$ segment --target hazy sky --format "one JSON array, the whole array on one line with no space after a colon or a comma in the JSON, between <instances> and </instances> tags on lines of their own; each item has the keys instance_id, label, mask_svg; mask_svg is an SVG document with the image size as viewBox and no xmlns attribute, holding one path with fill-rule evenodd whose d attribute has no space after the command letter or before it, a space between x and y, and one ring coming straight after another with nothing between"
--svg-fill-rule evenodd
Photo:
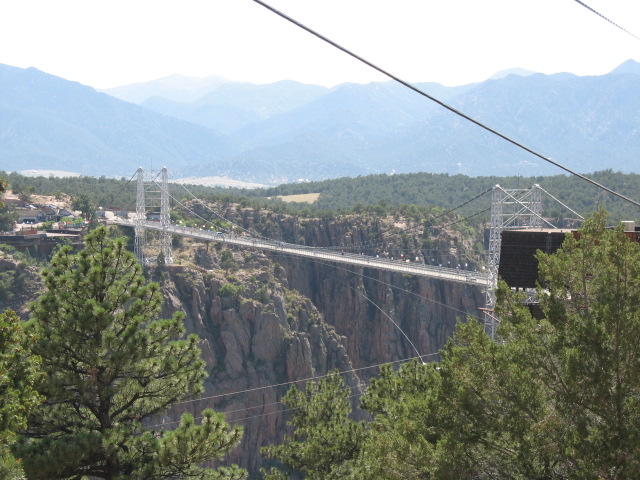
<instances>
[{"instance_id":1,"label":"hazy sky","mask_svg":"<svg viewBox=\"0 0 640 480\"><path fill-rule=\"evenodd\" d=\"M385 79L377 73L294 26L250 0L7 0L0 2L0 63L21 67L31 67L97 88L107 88L165 77L175 73L199 77L218 75L228 79L265 83L287 79L330 86L347 81L362 82ZM570 72L582 75L603 75L630 57L640 61L640 42L571 0L266 0L270 4L403 79L413 82L432 81L451 86L484 80L500 70L518 67L545 73ZM588 5L640 37L640 0L584 0Z\"/></svg>"}]
</instances>

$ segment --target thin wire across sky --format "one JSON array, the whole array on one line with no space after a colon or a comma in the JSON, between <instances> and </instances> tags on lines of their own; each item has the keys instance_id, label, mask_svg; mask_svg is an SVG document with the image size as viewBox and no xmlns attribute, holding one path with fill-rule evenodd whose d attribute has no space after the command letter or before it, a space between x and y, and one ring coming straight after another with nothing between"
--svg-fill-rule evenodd
<instances>
[{"instance_id":1,"label":"thin wire across sky","mask_svg":"<svg viewBox=\"0 0 640 480\"><path fill-rule=\"evenodd\" d=\"M498 137L550 164L595 186L615 196L636 206L640 207L640 203L617 192L543 155L519 142L492 128L436 98L397 76L365 59L355 53L271 6L260 0L251 0L291 23L313 35L389 78L412 90L422 96L434 102L453 113Z\"/></svg>"}]
</instances>

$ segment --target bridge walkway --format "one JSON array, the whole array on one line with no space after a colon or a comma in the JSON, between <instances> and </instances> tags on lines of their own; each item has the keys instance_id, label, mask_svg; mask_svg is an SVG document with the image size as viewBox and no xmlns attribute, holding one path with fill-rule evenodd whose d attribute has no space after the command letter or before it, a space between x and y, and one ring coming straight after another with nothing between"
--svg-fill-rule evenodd
<instances>
[{"instance_id":1,"label":"bridge walkway","mask_svg":"<svg viewBox=\"0 0 640 480\"><path fill-rule=\"evenodd\" d=\"M166 230L173 234L196 239L243 247L276 252L309 259L328 261L356 266L431 278L484 287L492 288L493 284L489 274L409 262L349 253L343 253L324 248L304 246L277 241L226 233L214 232L175 225L168 225ZM128 220L118 217L107 220L110 223L132 228L136 226L133 220ZM144 228L157 231L165 231L164 227L157 222L144 222Z\"/></svg>"}]
</instances>

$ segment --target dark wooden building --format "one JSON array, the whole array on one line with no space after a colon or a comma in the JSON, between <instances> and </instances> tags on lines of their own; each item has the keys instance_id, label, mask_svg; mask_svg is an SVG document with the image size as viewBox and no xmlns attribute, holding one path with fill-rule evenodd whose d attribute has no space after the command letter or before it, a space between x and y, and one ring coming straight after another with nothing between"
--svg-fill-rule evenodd
<instances>
[{"instance_id":1,"label":"dark wooden building","mask_svg":"<svg viewBox=\"0 0 640 480\"><path fill-rule=\"evenodd\" d=\"M538 261L535 255L538 250L548 254L553 253L561 247L567 233L573 230L545 229L524 229L522 230L506 230L502 232L502 237L500 254L499 275L510 287L519 289L530 288L535 288L538 275Z\"/></svg>"},{"instance_id":2,"label":"dark wooden building","mask_svg":"<svg viewBox=\"0 0 640 480\"><path fill-rule=\"evenodd\" d=\"M570 229L523 229L521 230L506 230L502 232L499 271L499 275L510 287L522 289L527 288L535 288L538 275L538 262L535 255L538 250L550 255L560 248L567 234L576 234L576 230ZM636 227L634 222L623 222L625 233L632 241L640 242L640 227Z\"/></svg>"},{"instance_id":3,"label":"dark wooden building","mask_svg":"<svg viewBox=\"0 0 640 480\"><path fill-rule=\"evenodd\" d=\"M506 282L509 287L517 289L535 289L538 278L538 261L535 254L539 251L548 254L556 252L562 245L567 234L576 235L576 230L548 229L523 229L521 230L506 230L502 232L501 239L500 261L498 273L500 278ZM625 233L632 241L640 242L640 228L636 227L634 222L623 222ZM538 303L527 303L534 318L542 318L543 314Z\"/></svg>"}]
</instances>

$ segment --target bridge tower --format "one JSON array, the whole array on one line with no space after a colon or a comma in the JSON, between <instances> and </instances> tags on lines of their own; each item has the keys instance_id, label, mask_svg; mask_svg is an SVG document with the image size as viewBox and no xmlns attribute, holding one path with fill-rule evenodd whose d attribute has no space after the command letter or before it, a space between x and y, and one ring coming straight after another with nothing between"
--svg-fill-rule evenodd
<instances>
[{"instance_id":1,"label":"bridge tower","mask_svg":"<svg viewBox=\"0 0 640 480\"><path fill-rule=\"evenodd\" d=\"M485 327L489 335L494 338L498 320L492 310L495 305L495 290L497 286L498 270L500 262L501 240L501 235L504 230L513 229L542 228L543 222L547 223L541 216L542 206L541 202L542 190L540 186L536 184L527 189L505 189L496 184L492 189L491 224L489 240L489 268L494 287L487 289L486 294Z\"/></svg>"},{"instance_id":2,"label":"bridge tower","mask_svg":"<svg viewBox=\"0 0 640 480\"><path fill-rule=\"evenodd\" d=\"M144 171L141 167L137 171L137 184L135 230L135 242L134 251L136 256L142 265L173 264L171 240L171 235L168 229L170 224L168 182L168 170L164 166L160 172ZM150 230L146 228L147 222L159 222L163 231Z\"/></svg>"}]
</instances>

